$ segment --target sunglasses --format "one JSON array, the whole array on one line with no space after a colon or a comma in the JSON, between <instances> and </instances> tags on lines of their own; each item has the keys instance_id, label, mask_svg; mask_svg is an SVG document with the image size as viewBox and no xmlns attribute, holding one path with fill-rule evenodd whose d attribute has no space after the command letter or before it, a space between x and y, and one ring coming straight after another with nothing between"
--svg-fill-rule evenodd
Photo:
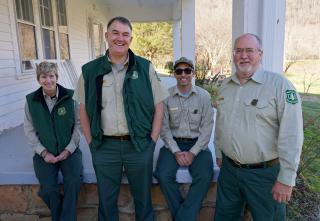
<instances>
[{"instance_id":1,"label":"sunglasses","mask_svg":"<svg viewBox=\"0 0 320 221\"><path fill-rule=\"evenodd\" d=\"M174 71L176 75L182 75L183 72L187 75L191 74L193 71L193 69L192 68L188 68L182 69L178 68L180 69L175 69L175 71Z\"/></svg>"}]
</instances>

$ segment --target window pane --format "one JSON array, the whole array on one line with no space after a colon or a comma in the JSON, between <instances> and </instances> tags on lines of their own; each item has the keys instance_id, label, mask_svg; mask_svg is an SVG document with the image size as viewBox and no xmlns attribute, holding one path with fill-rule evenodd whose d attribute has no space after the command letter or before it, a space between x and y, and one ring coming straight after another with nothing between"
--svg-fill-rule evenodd
<instances>
[{"instance_id":1,"label":"window pane","mask_svg":"<svg viewBox=\"0 0 320 221\"><path fill-rule=\"evenodd\" d=\"M42 26L48 27L52 27L53 25L52 9L51 2L50 0L42 0L40 4L41 20Z\"/></svg>"},{"instance_id":2,"label":"window pane","mask_svg":"<svg viewBox=\"0 0 320 221\"><path fill-rule=\"evenodd\" d=\"M43 39L44 55L45 59L56 59L55 44L54 35L54 31L49 30L45 29L43 29Z\"/></svg>"},{"instance_id":3,"label":"window pane","mask_svg":"<svg viewBox=\"0 0 320 221\"><path fill-rule=\"evenodd\" d=\"M16 9L17 17L18 19L22 19L21 8L21 4L20 0L17 0L15 1L16 5Z\"/></svg>"},{"instance_id":4,"label":"window pane","mask_svg":"<svg viewBox=\"0 0 320 221\"><path fill-rule=\"evenodd\" d=\"M60 47L61 59L69 60L70 59L69 46L69 39L68 34L60 33L59 35L60 43Z\"/></svg>"},{"instance_id":5,"label":"window pane","mask_svg":"<svg viewBox=\"0 0 320 221\"><path fill-rule=\"evenodd\" d=\"M30 60L26 61L22 61L22 66L23 70L29 70L33 69L33 68L32 64Z\"/></svg>"},{"instance_id":6,"label":"window pane","mask_svg":"<svg viewBox=\"0 0 320 221\"><path fill-rule=\"evenodd\" d=\"M20 38L20 44L22 56L22 60L24 61L28 60L37 59L36 45L35 34L35 30L34 26L20 23L18 23L18 26Z\"/></svg>"},{"instance_id":7,"label":"window pane","mask_svg":"<svg viewBox=\"0 0 320 221\"><path fill-rule=\"evenodd\" d=\"M16 4L17 18L25 21L32 22L33 24L34 20L33 15L32 0L16 0Z\"/></svg>"},{"instance_id":8,"label":"window pane","mask_svg":"<svg viewBox=\"0 0 320 221\"><path fill-rule=\"evenodd\" d=\"M44 20L43 25L45 26L49 26L50 21L49 23L49 21L50 17L48 8L44 8L43 10L44 16Z\"/></svg>"},{"instance_id":9,"label":"window pane","mask_svg":"<svg viewBox=\"0 0 320 221\"><path fill-rule=\"evenodd\" d=\"M57 0L58 17L58 24L61 25L66 26L67 24L67 18L66 11L65 0Z\"/></svg>"}]
</instances>

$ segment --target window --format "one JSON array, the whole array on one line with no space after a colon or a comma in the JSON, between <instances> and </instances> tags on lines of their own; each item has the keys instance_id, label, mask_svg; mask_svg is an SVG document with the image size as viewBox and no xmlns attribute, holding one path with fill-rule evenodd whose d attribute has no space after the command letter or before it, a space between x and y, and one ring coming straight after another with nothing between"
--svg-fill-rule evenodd
<instances>
[{"instance_id":1,"label":"window","mask_svg":"<svg viewBox=\"0 0 320 221\"><path fill-rule=\"evenodd\" d=\"M97 58L103 55L103 54L105 50L105 46L103 40L103 27L101 23L100 22L89 17L88 23L89 35L89 43L91 47L90 48L91 53L90 58L93 59Z\"/></svg>"},{"instance_id":2,"label":"window","mask_svg":"<svg viewBox=\"0 0 320 221\"><path fill-rule=\"evenodd\" d=\"M16 0L17 21L18 33L20 37L19 40L20 50L23 70L28 70L32 69L32 67L31 60L38 59L37 50L35 32L35 26L34 21L32 4L32 0Z\"/></svg>"},{"instance_id":3,"label":"window","mask_svg":"<svg viewBox=\"0 0 320 221\"><path fill-rule=\"evenodd\" d=\"M67 20L66 7L65 0L56 0L57 4L58 24L59 39L60 47L60 53L61 59L69 60L70 59L69 44L69 36L68 31Z\"/></svg>"},{"instance_id":4,"label":"window","mask_svg":"<svg viewBox=\"0 0 320 221\"><path fill-rule=\"evenodd\" d=\"M53 22L52 7L51 0L40 0L40 12L41 16L42 34L43 39L44 57L46 59L56 59L55 42L55 40Z\"/></svg>"},{"instance_id":5,"label":"window","mask_svg":"<svg viewBox=\"0 0 320 221\"><path fill-rule=\"evenodd\" d=\"M15 0L16 14L20 53L23 71L27 71L33 69L33 65L32 64L34 60L43 59L56 59L69 60L70 58L69 35L67 21L66 0L40 0L36 1L32 0Z\"/></svg>"}]
</instances>

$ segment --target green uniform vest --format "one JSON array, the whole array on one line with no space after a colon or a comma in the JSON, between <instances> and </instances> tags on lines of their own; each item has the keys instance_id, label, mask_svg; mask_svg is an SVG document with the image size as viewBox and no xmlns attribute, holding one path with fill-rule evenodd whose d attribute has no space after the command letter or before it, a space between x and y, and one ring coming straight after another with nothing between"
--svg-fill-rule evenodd
<instances>
[{"instance_id":1,"label":"green uniform vest","mask_svg":"<svg viewBox=\"0 0 320 221\"><path fill-rule=\"evenodd\" d=\"M41 143L49 152L56 156L60 154L70 142L73 132L75 122L74 109L74 102L72 99L73 94L73 90L70 90L58 85L59 93L57 101L51 113L50 113L44 98L41 86L37 91L31 93L26 96L27 100L28 107L32 118L33 126L35 129Z\"/></svg>"},{"instance_id":2,"label":"green uniform vest","mask_svg":"<svg viewBox=\"0 0 320 221\"><path fill-rule=\"evenodd\" d=\"M150 62L142 57L137 56L129 49L129 64L124 81L122 94L126 119L131 140L136 150L141 152L149 146L151 139L150 134L151 134L154 111L154 103L152 90L149 75L149 70ZM102 107L101 103L102 95L102 84L104 75L112 73L111 63L107 59L107 52L105 56L96 59L82 66L82 71L84 79L85 97L85 103L86 109L89 119L92 138L91 148L96 148L102 143L103 132L101 128L101 111Z\"/></svg>"}]
</instances>

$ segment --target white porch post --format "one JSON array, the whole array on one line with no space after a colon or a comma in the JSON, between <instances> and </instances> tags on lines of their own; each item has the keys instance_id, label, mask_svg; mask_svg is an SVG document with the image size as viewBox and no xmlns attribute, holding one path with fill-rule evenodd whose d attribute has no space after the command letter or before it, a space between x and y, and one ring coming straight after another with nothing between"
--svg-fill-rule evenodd
<instances>
[{"instance_id":1,"label":"white porch post","mask_svg":"<svg viewBox=\"0 0 320 221\"><path fill-rule=\"evenodd\" d=\"M178 21L173 21L173 57L174 61L180 58L181 56L182 51L181 44L181 22L180 20Z\"/></svg>"},{"instance_id":2,"label":"white porch post","mask_svg":"<svg viewBox=\"0 0 320 221\"><path fill-rule=\"evenodd\" d=\"M263 65L265 69L276 72L282 73L283 68L284 46L285 22L285 0L269 0L265 1L239 0L233 0L233 29L232 36L233 42L240 35L246 33L252 33L258 35L261 39L264 52L263 59Z\"/></svg>"},{"instance_id":3,"label":"white porch post","mask_svg":"<svg viewBox=\"0 0 320 221\"><path fill-rule=\"evenodd\" d=\"M181 5L182 3L181 10L181 40L181 55L186 57L194 61L195 59L195 0L181 0Z\"/></svg>"}]
</instances>

